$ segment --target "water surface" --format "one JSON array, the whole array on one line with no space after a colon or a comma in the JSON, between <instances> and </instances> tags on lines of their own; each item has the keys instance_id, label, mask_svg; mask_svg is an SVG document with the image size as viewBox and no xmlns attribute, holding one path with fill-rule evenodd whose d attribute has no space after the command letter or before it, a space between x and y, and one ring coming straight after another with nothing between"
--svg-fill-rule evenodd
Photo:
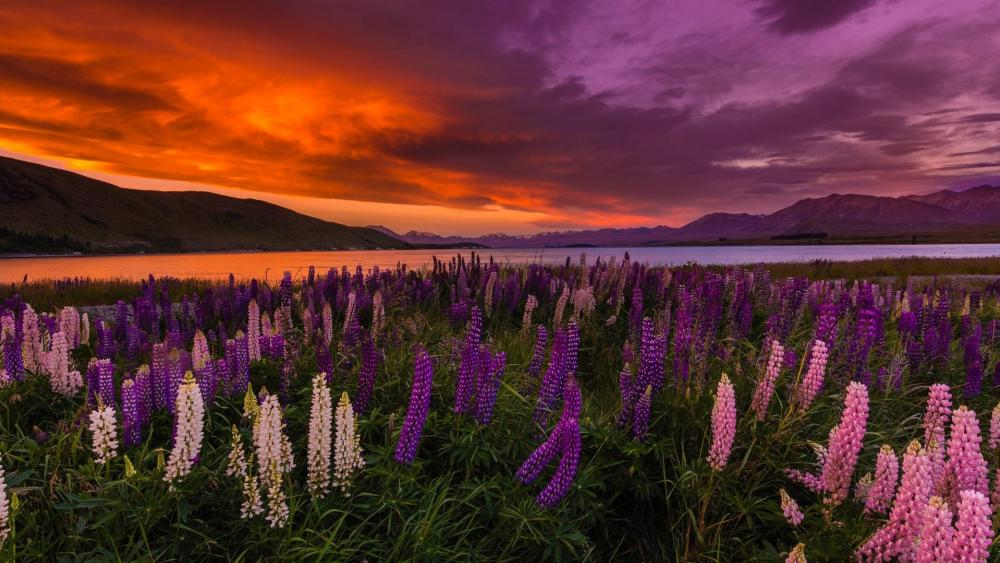
<instances>
[{"instance_id":1,"label":"water surface","mask_svg":"<svg viewBox=\"0 0 1000 563\"><path fill-rule=\"evenodd\" d=\"M434 250L335 251L173 254L110 256L79 256L0 259L0 283L30 279L77 277L107 278L116 277L139 279L149 275L182 277L223 278L232 273L239 279L254 278L279 279L284 270L301 276L311 264L321 271L346 265L353 269L358 263L367 268L377 265L382 268L395 267L397 263L404 263L413 269L430 265L433 255L445 260L458 253L469 256L470 250ZM765 246L553 248L537 249L485 249L479 252L485 257L492 255L496 260L513 263L560 263L569 258L576 262L583 251L591 262L597 257L621 259L627 251L633 260L661 265L677 265L692 262L721 265L823 260L851 261L867 259L916 256L927 257L1000 257L1000 244L927 244L923 245L799 245Z\"/></svg>"}]
</instances>

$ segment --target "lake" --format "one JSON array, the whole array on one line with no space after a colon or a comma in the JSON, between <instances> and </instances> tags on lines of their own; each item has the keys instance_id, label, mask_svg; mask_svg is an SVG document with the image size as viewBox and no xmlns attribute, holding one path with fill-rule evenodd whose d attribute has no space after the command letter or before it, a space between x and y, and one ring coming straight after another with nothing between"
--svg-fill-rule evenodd
<instances>
[{"instance_id":1,"label":"lake","mask_svg":"<svg viewBox=\"0 0 1000 563\"><path fill-rule=\"evenodd\" d=\"M181 277L224 278L233 273L239 280L252 277L272 279L280 278L283 270L302 275L311 264L321 272L331 267L338 268L345 265L352 269L358 264L387 268L403 262L413 269L430 265L433 255L445 260L458 253L469 256L470 250L430 250L340 251L215 253L11 258L0 259L0 282L8 283L22 280L27 275L28 279L79 277L105 278L116 277L139 279L148 275ZM485 258L491 255L498 261L517 263L561 263L568 258L576 262L584 251L591 263L596 257L620 259L627 250L633 260L655 264L676 265L694 262L705 264L737 264L824 260L857 260L911 256L956 258L1000 256L1000 244L929 244L925 245L828 245L590 248L486 249L479 251Z\"/></svg>"}]
</instances>

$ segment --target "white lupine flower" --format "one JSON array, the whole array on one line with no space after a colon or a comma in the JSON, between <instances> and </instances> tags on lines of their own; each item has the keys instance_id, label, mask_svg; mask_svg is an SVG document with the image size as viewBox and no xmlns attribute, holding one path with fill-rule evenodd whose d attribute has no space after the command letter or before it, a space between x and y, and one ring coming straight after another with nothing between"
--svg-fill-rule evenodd
<instances>
[{"instance_id":1,"label":"white lupine flower","mask_svg":"<svg viewBox=\"0 0 1000 563\"><path fill-rule=\"evenodd\" d=\"M362 456L362 450L360 446L360 438L357 433L356 420L352 405L346 391L341 396L336 412L336 434L334 480L334 484L349 497L348 491L354 472L364 467L365 462Z\"/></svg>"},{"instance_id":2,"label":"white lupine flower","mask_svg":"<svg viewBox=\"0 0 1000 563\"><path fill-rule=\"evenodd\" d=\"M260 490L260 482L256 476L252 474L249 469L252 465L253 461L253 455L251 454L247 471L241 476L242 480L242 486L243 500L241 506L241 518L246 519L261 515L264 510Z\"/></svg>"},{"instance_id":3,"label":"white lupine flower","mask_svg":"<svg viewBox=\"0 0 1000 563\"><path fill-rule=\"evenodd\" d=\"M10 505L7 493L5 481L5 472L1 461L0 464L0 547L10 535Z\"/></svg>"},{"instance_id":4,"label":"white lupine flower","mask_svg":"<svg viewBox=\"0 0 1000 563\"><path fill-rule=\"evenodd\" d=\"M167 461L164 479L170 484L172 490L175 481L189 474L197 457L200 453L203 440L204 424L204 405L200 390L192 372L188 371L178 389L176 403L174 446Z\"/></svg>"},{"instance_id":5,"label":"white lupine flower","mask_svg":"<svg viewBox=\"0 0 1000 563\"><path fill-rule=\"evenodd\" d=\"M557 328L561 326L565 308L570 296L570 290L568 284L563 284L563 290L558 299L556 304L554 316L554 324Z\"/></svg>"},{"instance_id":6,"label":"white lupine flower","mask_svg":"<svg viewBox=\"0 0 1000 563\"><path fill-rule=\"evenodd\" d=\"M332 427L332 401L325 374L318 374L313 379L313 387L309 426L308 457L308 485L310 493L317 498L322 498L329 491L330 476L331 441Z\"/></svg>"},{"instance_id":7,"label":"white lupine flower","mask_svg":"<svg viewBox=\"0 0 1000 563\"><path fill-rule=\"evenodd\" d=\"M22 346L22 350L23 364L26 371L36 373L44 368L45 360L38 321L38 317L30 304L27 304L22 315L22 329L23 333Z\"/></svg>"},{"instance_id":8,"label":"white lupine flower","mask_svg":"<svg viewBox=\"0 0 1000 563\"><path fill-rule=\"evenodd\" d=\"M90 423L89 428L92 435L92 449L96 457L96 463L103 465L117 455L118 441L115 411L113 407L100 405L89 414Z\"/></svg>"},{"instance_id":9,"label":"white lupine flower","mask_svg":"<svg viewBox=\"0 0 1000 563\"><path fill-rule=\"evenodd\" d=\"M280 473L288 472L295 466L291 453L290 442L283 432L282 414L280 405L276 395L266 394L264 400L260 406L260 410L254 425L253 437L260 475L267 476L273 461Z\"/></svg>"},{"instance_id":10,"label":"white lupine flower","mask_svg":"<svg viewBox=\"0 0 1000 563\"><path fill-rule=\"evenodd\" d=\"M272 460L270 469L267 474L268 492L268 512L266 517L272 528L283 528L287 523L289 516L289 510L285 493L283 489L283 479L276 462Z\"/></svg>"},{"instance_id":11,"label":"white lupine flower","mask_svg":"<svg viewBox=\"0 0 1000 563\"><path fill-rule=\"evenodd\" d=\"M485 290L484 297L484 308L487 317L491 316L495 285L497 281L497 273L494 269L490 274Z\"/></svg>"},{"instance_id":12,"label":"white lupine flower","mask_svg":"<svg viewBox=\"0 0 1000 563\"><path fill-rule=\"evenodd\" d=\"M357 294L353 291L348 296L348 301L345 316L345 320L343 330L343 334L346 335L348 330L350 327L355 313Z\"/></svg>"},{"instance_id":13,"label":"white lupine flower","mask_svg":"<svg viewBox=\"0 0 1000 563\"><path fill-rule=\"evenodd\" d=\"M245 476L247 472L247 462L243 446L242 438L236 426L232 425L231 449L228 455L228 462L226 472L229 477Z\"/></svg>"}]
</instances>

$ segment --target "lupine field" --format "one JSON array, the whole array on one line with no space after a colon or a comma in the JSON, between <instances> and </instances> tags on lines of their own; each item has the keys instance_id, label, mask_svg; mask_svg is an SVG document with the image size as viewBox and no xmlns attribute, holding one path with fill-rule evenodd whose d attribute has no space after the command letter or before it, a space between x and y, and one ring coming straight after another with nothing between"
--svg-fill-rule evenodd
<instances>
[{"instance_id":1,"label":"lupine field","mask_svg":"<svg viewBox=\"0 0 1000 563\"><path fill-rule=\"evenodd\" d=\"M1000 499L1000 319L999 282L965 277L842 279L777 276L767 267L651 267L628 259L588 261L556 266L500 264L481 256L438 261L426 269L350 269L288 273L278 282L231 279L221 283L158 279L110 285L80 280L3 286L0 305L0 560L128 561L273 560L348 561L987 561L991 556Z\"/></svg>"}]
</instances>

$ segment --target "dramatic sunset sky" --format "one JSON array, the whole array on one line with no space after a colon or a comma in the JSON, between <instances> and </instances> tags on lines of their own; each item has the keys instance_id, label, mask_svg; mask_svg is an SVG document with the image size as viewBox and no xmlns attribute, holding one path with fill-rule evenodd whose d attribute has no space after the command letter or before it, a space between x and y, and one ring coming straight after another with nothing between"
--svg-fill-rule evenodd
<instances>
[{"instance_id":1,"label":"dramatic sunset sky","mask_svg":"<svg viewBox=\"0 0 1000 563\"><path fill-rule=\"evenodd\" d=\"M131 187L158 189L207 189L237 196L262 198L331 220L460 235L499 231L514 233L597 226L680 225L708 211L768 212L804 197L833 193L902 194L1000 180L1000 0L725 0L524 2L520 1L287 1L58 2L5 2L0 16L0 154L52 164Z\"/></svg>"}]
</instances>

